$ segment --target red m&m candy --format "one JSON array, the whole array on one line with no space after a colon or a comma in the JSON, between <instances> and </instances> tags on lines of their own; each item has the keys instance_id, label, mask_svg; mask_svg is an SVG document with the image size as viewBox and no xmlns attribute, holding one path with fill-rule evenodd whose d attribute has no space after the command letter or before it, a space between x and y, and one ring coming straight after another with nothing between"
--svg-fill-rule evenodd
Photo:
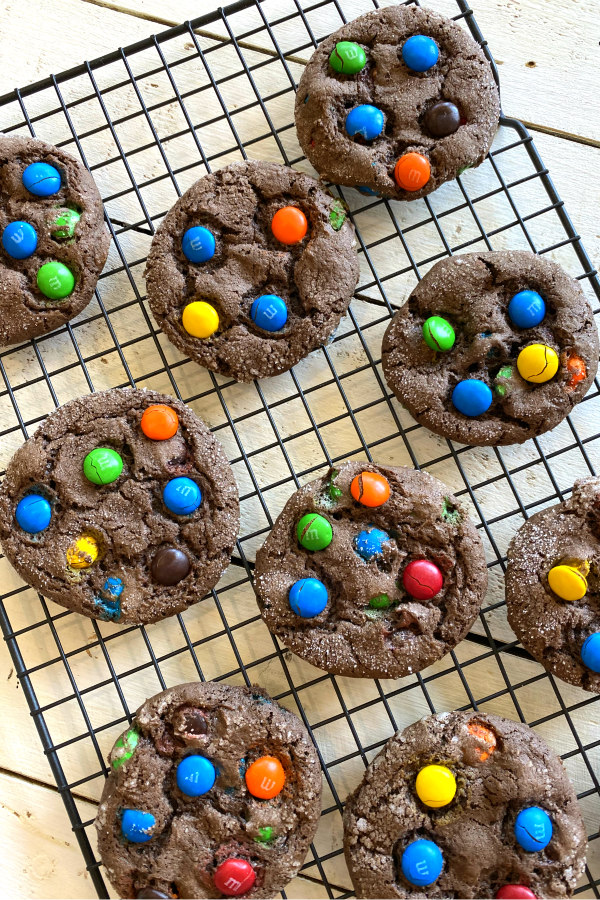
<instances>
[{"instance_id":1,"label":"red m&m candy","mask_svg":"<svg viewBox=\"0 0 600 900\"><path fill-rule=\"evenodd\" d=\"M256 874L252 866L247 860L236 858L231 858L226 860L218 866L214 874L214 882L216 889L226 896L239 896L249 891L256 881Z\"/></svg>"},{"instance_id":2,"label":"red m&m candy","mask_svg":"<svg viewBox=\"0 0 600 900\"><path fill-rule=\"evenodd\" d=\"M282 764L277 758L270 756L264 756L256 760L246 771L245 776L246 784L250 793L260 799L270 799L278 795L284 787L285 781L285 774Z\"/></svg>"},{"instance_id":3,"label":"red m&m candy","mask_svg":"<svg viewBox=\"0 0 600 900\"><path fill-rule=\"evenodd\" d=\"M536 900L536 896L526 885L513 884L509 884L501 887L498 891L495 896L499 900Z\"/></svg>"},{"instance_id":4,"label":"red m&m candy","mask_svg":"<svg viewBox=\"0 0 600 900\"><path fill-rule=\"evenodd\" d=\"M443 585L443 577L439 568L433 563L424 559L414 560L408 564L404 570L402 577L403 585L406 591L414 598L420 600L429 600L439 593Z\"/></svg>"},{"instance_id":5,"label":"red m&m candy","mask_svg":"<svg viewBox=\"0 0 600 900\"><path fill-rule=\"evenodd\" d=\"M308 224L305 214L298 207L288 206L279 209L272 218L271 225L272 232L275 238L282 243L288 245L298 243L303 240L307 232Z\"/></svg>"},{"instance_id":6,"label":"red m&m candy","mask_svg":"<svg viewBox=\"0 0 600 900\"><path fill-rule=\"evenodd\" d=\"M373 508L378 507L386 503L390 495L390 486L386 478L380 474L368 471L364 471L355 477L352 482L350 488L352 496L356 501L367 507Z\"/></svg>"},{"instance_id":7,"label":"red m&m candy","mask_svg":"<svg viewBox=\"0 0 600 900\"><path fill-rule=\"evenodd\" d=\"M157 404L147 408L142 415L141 424L141 428L146 437L153 440L165 440L174 436L178 429L179 420L175 410L168 406L161 404Z\"/></svg>"}]
</instances>

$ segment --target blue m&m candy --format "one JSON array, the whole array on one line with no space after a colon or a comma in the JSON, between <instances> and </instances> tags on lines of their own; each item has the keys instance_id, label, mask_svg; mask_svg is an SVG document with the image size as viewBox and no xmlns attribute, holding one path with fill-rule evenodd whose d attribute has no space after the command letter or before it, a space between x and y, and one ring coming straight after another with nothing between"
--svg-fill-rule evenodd
<instances>
[{"instance_id":1,"label":"blue m&m candy","mask_svg":"<svg viewBox=\"0 0 600 900\"><path fill-rule=\"evenodd\" d=\"M213 234L207 228L200 226L195 226L190 228L184 233L182 241L182 249L184 254L188 260L194 263L203 263L208 261L214 256L215 250L215 239Z\"/></svg>"},{"instance_id":2,"label":"blue m&m candy","mask_svg":"<svg viewBox=\"0 0 600 900\"><path fill-rule=\"evenodd\" d=\"M46 529L50 523L51 517L51 508L50 504L46 498L38 494L29 494L22 498L18 504L15 511L15 516L18 524L24 531L30 534L36 534Z\"/></svg>"},{"instance_id":3,"label":"blue m&m candy","mask_svg":"<svg viewBox=\"0 0 600 900\"><path fill-rule=\"evenodd\" d=\"M383 546L390 541L390 537L385 531L375 528L361 531L355 539L355 547L358 554L364 559L368 561L377 556L381 556L383 552Z\"/></svg>"},{"instance_id":4,"label":"blue m&m candy","mask_svg":"<svg viewBox=\"0 0 600 900\"><path fill-rule=\"evenodd\" d=\"M311 577L297 581L291 588L289 592L289 600L290 606L294 613L304 618L310 618L318 615L324 610L327 605L328 599L328 593L324 584L318 579Z\"/></svg>"},{"instance_id":5,"label":"blue m&m candy","mask_svg":"<svg viewBox=\"0 0 600 900\"><path fill-rule=\"evenodd\" d=\"M508 314L513 324L520 328L528 328L535 327L544 319L546 310L545 303L540 294L532 290L523 290L514 295L510 301L508 307Z\"/></svg>"},{"instance_id":6,"label":"blue m&m candy","mask_svg":"<svg viewBox=\"0 0 600 900\"><path fill-rule=\"evenodd\" d=\"M37 234L33 226L27 222L23 221L17 221L11 223L5 227L2 236L2 244L4 249L8 255L15 259L24 259L29 257L35 252L37 245Z\"/></svg>"},{"instance_id":7,"label":"blue m&m candy","mask_svg":"<svg viewBox=\"0 0 600 900\"><path fill-rule=\"evenodd\" d=\"M363 194L371 196L380 196L380 193L374 190L367 186L363 185L359 185L355 188Z\"/></svg>"},{"instance_id":8,"label":"blue m&m candy","mask_svg":"<svg viewBox=\"0 0 600 900\"><path fill-rule=\"evenodd\" d=\"M514 831L517 842L523 849L529 852L535 852L544 849L552 838L553 829L551 820L547 813L539 807L534 806L521 810L517 816L514 826Z\"/></svg>"},{"instance_id":9,"label":"blue m&m candy","mask_svg":"<svg viewBox=\"0 0 600 900\"><path fill-rule=\"evenodd\" d=\"M429 885L435 882L441 873L443 866L443 856L441 850L434 842L424 839L419 839L408 845L402 854L401 865L403 875L410 884L421 887Z\"/></svg>"},{"instance_id":10,"label":"blue m&m candy","mask_svg":"<svg viewBox=\"0 0 600 900\"><path fill-rule=\"evenodd\" d=\"M364 104L356 107L349 112L347 116L345 125L347 133L350 137L354 137L358 135L362 136L365 140L370 141L377 137L382 133L384 126L384 113L378 108L369 104Z\"/></svg>"},{"instance_id":11,"label":"blue m&m candy","mask_svg":"<svg viewBox=\"0 0 600 900\"><path fill-rule=\"evenodd\" d=\"M23 172L22 181L25 188L31 193L40 197L45 197L50 196L58 192L61 186L61 176L59 171L53 166L47 163L41 162L36 162L27 166Z\"/></svg>"},{"instance_id":12,"label":"blue m&m candy","mask_svg":"<svg viewBox=\"0 0 600 900\"><path fill-rule=\"evenodd\" d=\"M214 765L205 757L198 755L193 755L185 758L178 764L176 775L177 785L181 792L187 796L197 797L207 793L213 787L216 777L216 771Z\"/></svg>"},{"instance_id":13,"label":"blue m&m candy","mask_svg":"<svg viewBox=\"0 0 600 900\"><path fill-rule=\"evenodd\" d=\"M131 842L136 843L144 843L152 839L153 836L151 832L156 823L155 817L150 813L132 809L124 809L121 818L121 830L124 837Z\"/></svg>"},{"instance_id":14,"label":"blue m&m candy","mask_svg":"<svg viewBox=\"0 0 600 900\"><path fill-rule=\"evenodd\" d=\"M201 489L193 480L187 477L177 477L166 484L163 490L163 500L167 508L176 515L190 515L200 506L202 499Z\"/></svg>"},{"instance_id":15,"label":"blue m&m candy","mask_svg":"<svg viewBox=\"0 0 600 900\"><path fill-rule=\"evenodd\" d=\"M439 49L435 41L430 37L423 35L414 35L405 42L402 48L402 57L407 67L413 71L419 72L423 72L427 71L437 63L439 56Z\"/></svg>"},{"instance_id":16,"label":"blue m&m candy","mask_svg":"<svg viewBox=\"0 0 600 900\"><path fill-rule=\"evenodd\" d=\"M459 382L455 387L452 393L452 402L456 409L464 415L471 417L479 416L486 412L492 404L493 396L491 389L486 383L477 379L468 379Z\"/></svg>"},{"instance_id":17,"label":"blue m&m candy","mask_svg":"<svg viewBox=\"0 0 600 900\"><path fill-rule=\"evenodd\" d=\"M267 294L259 297L253 302L250 313L252 321L259 327L267 331L272 332L279 331L286 324L288 316L288 309L283 299L277 295Z\"/></svg>"},{"instance_id":18,"label":"blue m&m candy","mask_svg":"<svg viewBox=\"0 0 600 900\"><path fill-rule=\"evenodd\" d=\"M596 673L600 673L600 631L589 635L584 642L581 649L581 655L582 661L587 668Z\"/></svg>"}]
</instances>

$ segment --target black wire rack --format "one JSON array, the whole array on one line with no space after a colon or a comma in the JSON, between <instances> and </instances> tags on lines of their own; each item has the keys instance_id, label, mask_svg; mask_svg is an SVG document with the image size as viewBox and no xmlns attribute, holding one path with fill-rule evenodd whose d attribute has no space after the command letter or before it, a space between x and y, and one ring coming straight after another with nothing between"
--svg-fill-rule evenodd
<instances>
[{"instance_id":1,"label":"black wire rack","mask_svg":"<svg viewBox=\"0 0 600 900\"><path fill-rule=\"evenodd\" d=\"M600 394L597 382L572 415L553 431L522 446L498 449L457 446L416 425L390 394L380 371L381 338L389 319L427 269L445 255L472 250L521 248L552 256L579 280L597 312L600 282L526 128L505 116L487 161L425 199L405 205L338 188L357 228L362 273L355 300L332 341L283 376L244 386L205 371L177 353L157 329L146 304L142 271L154 229L177 197L207 171L246 157L283 161L308 171L293 126L293 94L303 67L318 42L348 20L378 4L374 0L243 0L237 3L0 98L0 128L7 134L33 134L67 149L87 164L101 191L113 244L92 304L76 319L55 333L0 352L0 468L53 408L78 395L109 387L147 386L178 396L207 421L226 448L241 490L242 528L232 564L214 592L181 615L152 626L121 628L66 612L21 583L4 558L0 559L2 629L33 718L98 896L109 897L96 851L90 807L102 790L109 748L145 697L179 682L201 678L261 684L302 718L317 746L325 779L322 822L301 873L287 888L287 897L350 897L352 886L343 860L341 815L344 799L389 736L422 715L451 708L473 708L499 713L531 724L560 753L578 793L590 837L587 870L576 892L600 898L599 774L600 770L599 698L552 678L519 646L506 622L503 587L506 548L512 534L531 513L568 495L575 478L595 473L600 455ZM346 457L423 467L447 483L468 505L485 541L491 587L477 624L455 651L421 674L393 681L336 678L315 669L279 647L259 618L251 584L254 555L288 496L302 483ZM468 28L494 63L466 0L432 0L432 5Z\"/></svg>"}]
</instances>

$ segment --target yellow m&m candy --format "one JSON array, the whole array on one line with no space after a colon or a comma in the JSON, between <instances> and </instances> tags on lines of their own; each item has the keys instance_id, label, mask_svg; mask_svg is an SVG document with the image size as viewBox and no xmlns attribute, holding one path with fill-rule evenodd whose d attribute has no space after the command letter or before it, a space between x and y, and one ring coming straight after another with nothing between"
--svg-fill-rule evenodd
<instances>
[{"instance_id":1,"label":"yellow m&m candy","mask_svg":"<svg viewBox=\"0 0 600 900\"><path fill-rule=\"evenodd\" d=\"M186 306L182 315L182 323L184 328L191 336L199 338L207 338L216 332L219 326L219 317L215 308L210 304L204 301L194 301Z\"/></svg>"},{"instance_id":2,"label":"yellow m&m candy","mask_svg":"<svg viewBox=\"0 0 600 900\"><path fill-rule=\"evenodd\" d=\"M548 582L552 591L562 599L568 601L574 601L582 599L587 592L588 587L585 575L575 567L567 565L559 565L552 568L548 574Z\"/></svg>"},{"instance_id":3,"label":"yellow m&m candy","mask_svg":"<svg viewBox=\"0 0 600 900\"><path fill-rule=\"evenodd\" d=\"M444 766L438 765L428 765L420 770L417 776L415 788L419 799L426 805L433 808L438 808L448 805L453 799L457 790L455 777L451 770Z\"/></svg>"},{"instance_id":4,"label":"yellow m&m candy","mask_svg":"<svg viewBox=\"0 0 600 900\"><path fill-rule=\"evenodd\" d=\"M66 557L68 565L72 568L77 570L87 568L94 564L99 555L99 545L97 540L92 534L83 534L74 541L69 547L66 552Z\"/></svg>"},{"instance_id":5,"label":"yellow m&m candy","mask_svg":"<svg viewBox=\"0 0 600 900\"><path fill-rule=\"evenodd\" d=\"M533 383L544 383L552 379L558 371L559 359L555 351L547 345L541 344L532 344L521 350L517 359L517 368L522 378Z\"/></svg>"}]
</instances>

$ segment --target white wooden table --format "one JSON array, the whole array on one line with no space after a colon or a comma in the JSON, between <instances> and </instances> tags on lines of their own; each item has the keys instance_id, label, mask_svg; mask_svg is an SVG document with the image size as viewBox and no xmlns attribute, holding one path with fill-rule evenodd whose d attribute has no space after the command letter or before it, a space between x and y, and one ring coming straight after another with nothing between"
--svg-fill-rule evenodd
<instances>
[{"instance_id":1,"label":"white wooden table","mask_svg":"<svg viewBox=\"0 0 600 900\"><path fill-rule=\"evenodd\" d=\"M475 15L499 66L504 112L526 122L596 266L600 263L600 229L597 222L600 205L600 85L598 61L598 0L472 0ZM0 647L0 698L3 713L0 720L0 828L4 841L0 864L0 882L7 897L56 898L94 897L95 894L19 687L4 643ZM43 9L38 0L5 0L0 6L0 94L97 56L217 7L215 0L122 0L118 4L101 0L44 0ZM82 816L92 818L95 808L92 802L82 805ZM439 0L430 0L433 8L441 8Z\"/></svg>"}]
</instances>

